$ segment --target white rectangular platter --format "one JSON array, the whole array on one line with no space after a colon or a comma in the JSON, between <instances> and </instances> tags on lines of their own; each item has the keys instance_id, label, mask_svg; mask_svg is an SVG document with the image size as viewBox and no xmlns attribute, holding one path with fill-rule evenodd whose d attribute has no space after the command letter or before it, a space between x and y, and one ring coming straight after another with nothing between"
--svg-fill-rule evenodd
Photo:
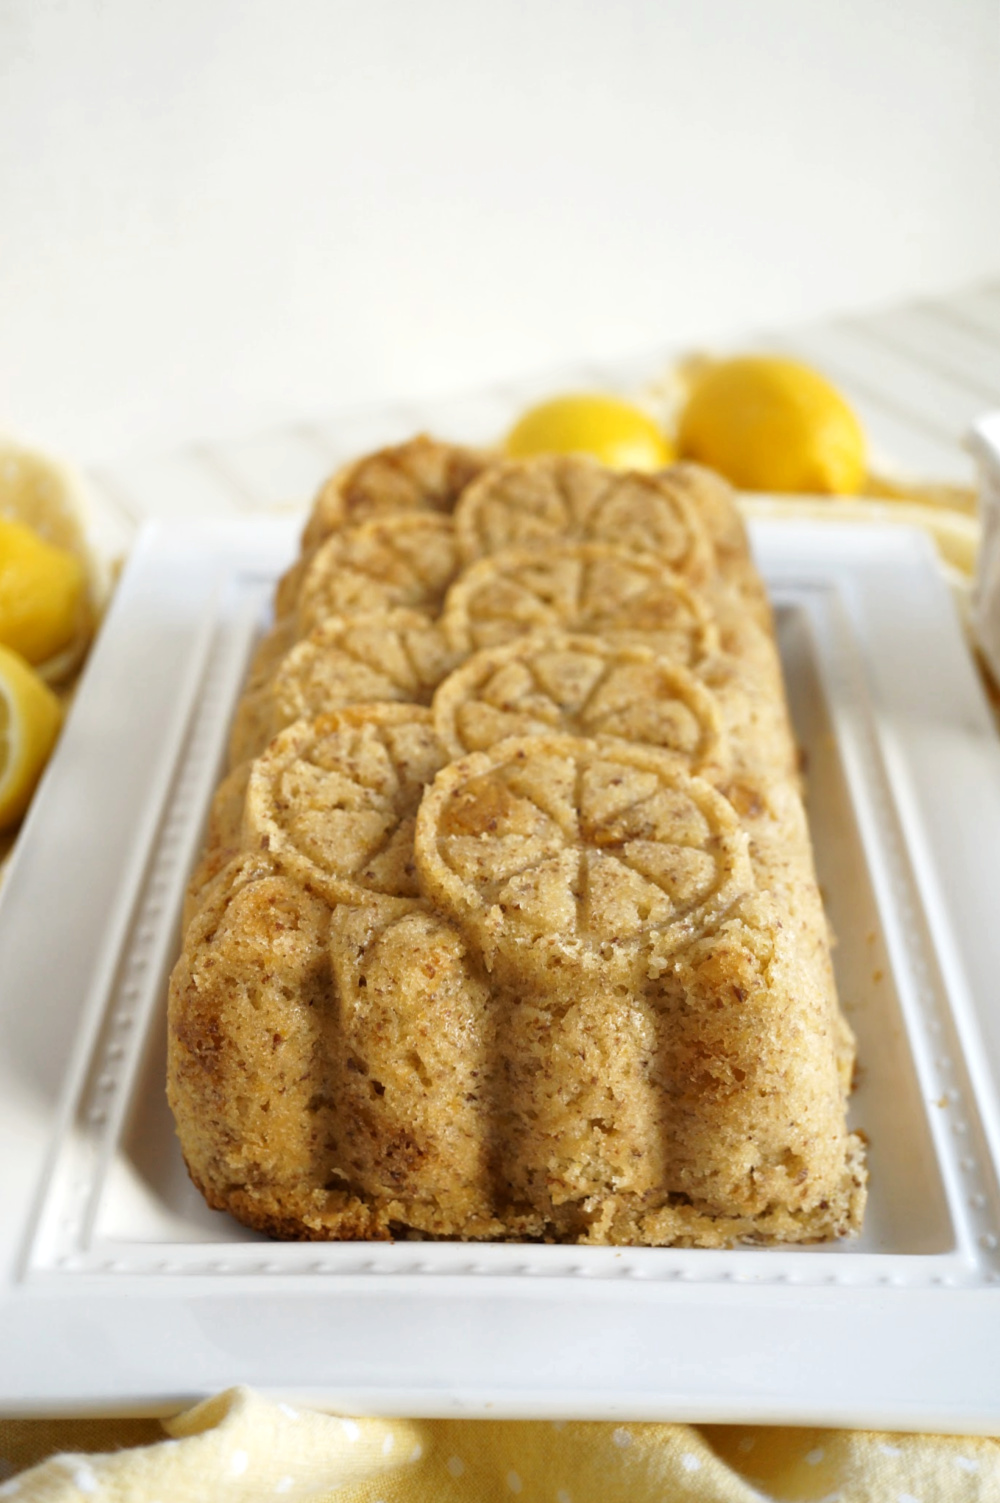
<instances>
[{"instance_id":1,"label":"white rectangular platter","mask_svg":"<svg viewBox=\"0 0 1000 1503\"><path fill-rule=\"evenodd\" d=\"M837 1247L716 1251L438 1243L278 1245L205 1208L186 1178L164 1096L164 989L177 950L180 903L221 763L229 718L278 573L295 550L296 521L283 518L150 528L138 543L0 895L0 1412L163 1413L236 1382L341 1412L785 1422L984 1432L1000 1427L1000 844L1000 748L948 595L924 538L901 528L758 522L753 545L775 601L792 710L808 769L809 805L821 881L838 942L835 959L841 996L859 1037L861 1074L851 1118L870 1138L871 1198L863 1237Z\"/></svg>"}]
</instances>

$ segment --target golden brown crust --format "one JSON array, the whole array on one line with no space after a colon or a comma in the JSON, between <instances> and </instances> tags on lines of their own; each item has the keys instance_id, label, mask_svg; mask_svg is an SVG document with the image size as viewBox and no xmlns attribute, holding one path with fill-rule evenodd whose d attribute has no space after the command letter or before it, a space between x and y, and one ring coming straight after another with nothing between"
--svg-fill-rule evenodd
<instances>
[{"instance_id":1,"label":"golden brown crust","mask_svg":"<svg viewBox=\"0 0 1000 1503\"><path fill-rule=\"evenodd\" d=\"M244 850L242 825L246 790L251 770L249 760L233 768L216 790L210 810L204 850L188 884L182 921L185 932L202 900L203 894L220 872Z\"/></svg>"}]
</instances>

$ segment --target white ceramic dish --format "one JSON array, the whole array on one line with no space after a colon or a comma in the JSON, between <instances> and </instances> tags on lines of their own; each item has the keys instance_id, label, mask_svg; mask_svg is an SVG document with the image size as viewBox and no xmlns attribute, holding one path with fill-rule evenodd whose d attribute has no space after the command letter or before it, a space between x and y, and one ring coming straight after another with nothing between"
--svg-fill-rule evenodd
<instances>
[{"instance_id":1,"label":"white ceramic dish","mask_svg":"<svg viewBox=\"0 0 1000 1503\"><path fill-rule=\"evenodd\" d=\"M753 540L776 602L793 713L808 761L811 817L822 883L839 940L835 957L842 996L859 1035L862 1075L851 1113L871 1139L871 1202L862 1239L848 1246L722 1252L459 1244L275 1244L206 1209L184 1174L163 1092L164 984L177 949L179 904L221 762L228 720L276 575L295 547L294 519L150 529L138 544L1 893L0 916L0 1412L164 1412L237 1381L349 1412L779 1421L985 1432L1000 1426L1000 1094L1000 931L995 898L1000 872L1000 748L927 541L902 529L759 522Z\"/></svg>"}]
</instances>

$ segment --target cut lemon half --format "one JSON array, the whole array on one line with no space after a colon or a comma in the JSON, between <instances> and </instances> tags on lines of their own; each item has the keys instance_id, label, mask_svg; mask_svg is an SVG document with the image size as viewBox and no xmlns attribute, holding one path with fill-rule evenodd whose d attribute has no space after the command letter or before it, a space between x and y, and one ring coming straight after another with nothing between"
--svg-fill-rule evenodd
<instances>
[{"instance_id":1,"label":"cut lemon half","mask_svg":"<svg viewBox=\"0 0 1000 1503\"><path fill-rule=\"evenodd\" d=\"M67 549L50 545L28 526L0 518L0 644L14 650L33 664L41 664L67 649L84 628L82 618L86 605L86 575L80 559Z\"/></svg>"},{"instance_id":2,"label":"cut lemon half","mask_svg":"<svg viewBox=\"0 0 1000 1503\"><path fill-rule=\"evenodd\" d=\"M507 454L515 459L548 453L586 453L612 468L653 471L670 464L675 456L665 437L651 416L640 408L620 398L601 394L571 394L554 398L527 410L509 432L505 445Z\"/></svg>"},{"instance_id":3,"label":"cut lemon half","mask_svg":"<svg viewBox=\"0 0 1000 1503\"><path fill-rule=\"evenodd\" d=\"M20 656L0 646L0 831L14 824L24 813L54 745L62 719L62 709L58 698Z\"/></svg>"},{"instance_id":4,"label":"cut lemon half","mask_svg":"<svg viewBox=\"0 0 1000 1503\"><path fill-rule=\"evenodd\" d=\"M43 456L9 441L0 440L0 517L24 524L48 543L75 554L86 564L89 555L82 516L78 482L62 467Z\"/></svg>"},{"instance_id":5,"label":"cut lemon half","mask_svg":"<svg viewBox=\"0 0 1000 1503\"><path fill-rule=\"evenodd\" d=\"M37 648L28 643L23 646L0 627L0 644L10 645L36 662L43 677L50 682L60 682L76 669L86 650L108 587L103 568L88 542L89 503L83 484L67 469L44 456L0 438L0 521L30 530L40 542L76 561L56 570L63 584L50 590L43 585L40 589L34 568L25 590L16 589L21 601L18 612L25 608L25 593L49 620ZM69 610L68 597L73 595L77 578L79 582L75 609ZM51 633L61 644L47 653ZM65 626L65 617L72 613L72 628ZM32 549L33 558L37 561L40 555Z\"/></svg>"}]
</instances>

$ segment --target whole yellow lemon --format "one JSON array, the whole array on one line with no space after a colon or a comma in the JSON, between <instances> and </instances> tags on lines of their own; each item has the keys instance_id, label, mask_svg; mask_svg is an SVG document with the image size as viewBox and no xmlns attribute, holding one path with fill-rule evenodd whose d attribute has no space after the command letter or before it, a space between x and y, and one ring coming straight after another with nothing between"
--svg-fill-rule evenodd
<instances>
[{"instance_id":1,"label":"whole yellow lemon","mask_svg":"<svg viewBox=\"0 0 1000 1503\"><path fill-rule=\"evenodd\" d=\"M523 414L507 436L505 447L509 456L518 458L547 453L586 453L612 468L653 471L671 463L675 457L667 440L652 418L634 404L610 395L581 393L558 396L534 407Z\"/></svg>"},{"instance_id":2,"label":"whole yellow lemon","mask_svg":"<svg viewBox=\"0 0 1000 1503\"><path fill-rule=\"evenodd\" d=\"M678 444L681 455L712 467L740 489L761 491L852 494L860 489L866 473L866 444L859 420L839 392L816 370L791 359L769 356L745 356L712 363L697 377L679 419Z\"/></svg>"}]
</instances>

